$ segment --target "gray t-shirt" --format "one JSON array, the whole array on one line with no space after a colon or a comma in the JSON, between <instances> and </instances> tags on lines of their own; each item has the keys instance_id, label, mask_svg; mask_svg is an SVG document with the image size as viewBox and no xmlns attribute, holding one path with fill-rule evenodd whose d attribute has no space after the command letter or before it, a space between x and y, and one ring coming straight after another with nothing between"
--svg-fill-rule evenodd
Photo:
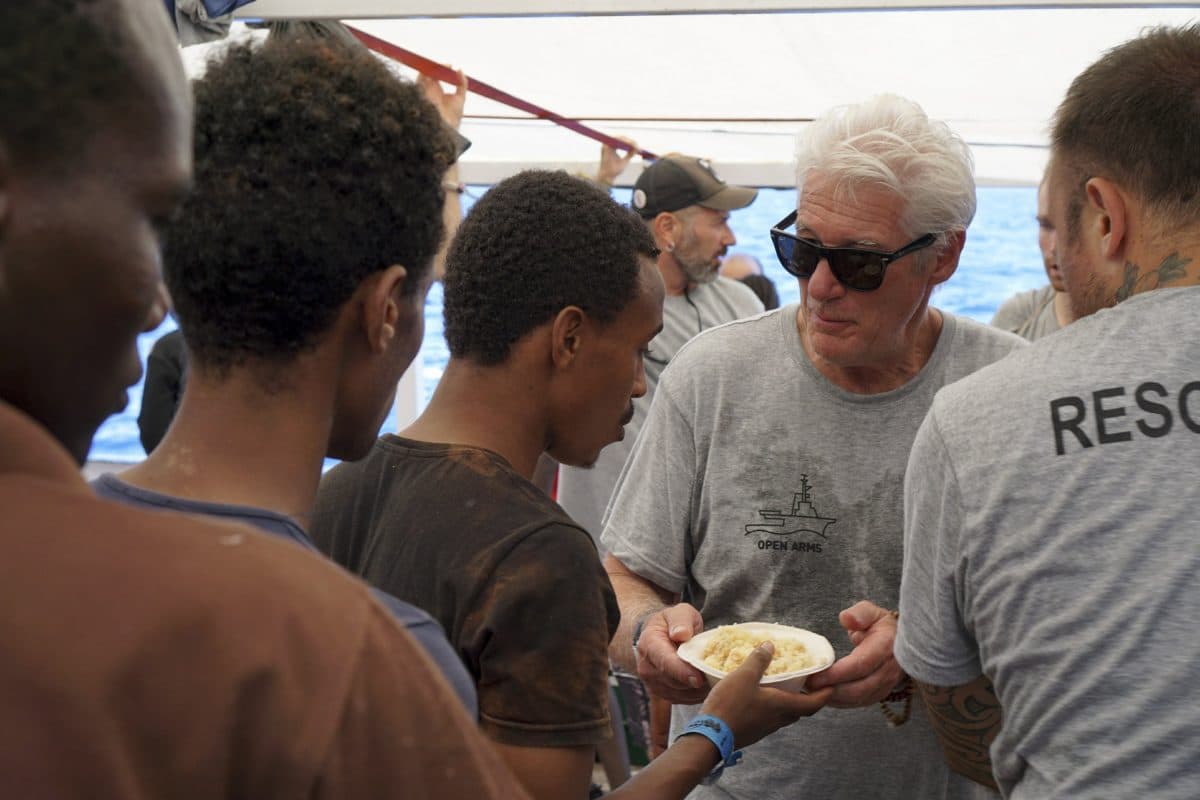
<instances>
[{"instance_id":1,"label":"gray t-shirt","mask_svg":"<svg viewBox=\"0 0 1200 800\"><path fill-rule=\"evenodd\" d=\"M940 392L914 444L906 488L906 546L897 657L911 675L933 685L957 686L986 673L994 681L1003 712L1002 730L991 748L994 772L1007 796L1017 798L1200 798L1200 717L1189 698L1200 681L1200 589L1200 501L1200 288L1152 291L1085 318L1014 356Z\"/></svg>"},{"instance_id":2,"label":"gray t-shirt","mask_svg":"<svg viewBox=\"0 0 1200 800\"><path fill-rule=\"evenodd\" d=\"M617 487L602 536L614 555L639 575L686 598L699 609L707 627L742 621L781 622L825 634L841 658L852 649L837 614L862 598L895 609L898 599L901 564L903 475L912 439L938 388L1000 358L1025 343L1015 336L948 313L938 344L921 372L901 388L877 395L852 394L832 384L807 360L796 327L797 305L730 324L691 340L663 374L645 425ZM696 798L950 798L988 796L988 791L950 773L919 701L908 724L892 729L878 708L827 709L746 749L744 764L727 771L716 786L697 790ZM675 706L672 727L676 733L698 708Z\"/></svg>"},{"instance_id":3,"label":"gray t-shirt","mask_svg":"<svg viewBox=\"0 0 1200 800\"><path fill-rule=\"evenodd\" d=\"M1056 292L1050 284L1040 288L1018 293L1001 304L990 324L1003 330L1007 330L1031 341L1044 337L1061 329L1054 305Z\"/></svg>"},{"instance_id":4,"label":"gray t-shirt","mask_svg":"<svg viewBox=\"0 0 1200 800\"><path fill-rule=\"evenodd\" d=\"M663 329L650 345L650 353L645 360L647 391L645 396L634 401L634 417L626 429L624 439L605 448L592 468L561 467L560 471L557 500L570 516L595 538L602 558L605 552L599 541L601 519L610 499L614 485L645 419L659 377L668 362L685 343L700 332L727 322L761 313L764 307L753 291L741 283L719 276L715 281L695 286L685 295L667 296L664 301Z\"/></svg>"}]
</instances>

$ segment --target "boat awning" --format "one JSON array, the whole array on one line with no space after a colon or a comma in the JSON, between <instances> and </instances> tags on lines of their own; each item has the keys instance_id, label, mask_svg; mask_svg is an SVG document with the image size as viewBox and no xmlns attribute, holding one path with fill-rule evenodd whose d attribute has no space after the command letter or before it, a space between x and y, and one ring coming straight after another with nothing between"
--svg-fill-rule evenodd
<instances>
[{"instance_id":1,"label":"boat awning","mask_svg":"<svg viewBox=\"0 0 1200 800\"><path fill-rule=\"evenodd\" d=\"M238 10L240 18L334 17L438 62L451 64L495 87L610 134L628 136L657 154L677 151L711 158L725 180L767 186L794 185L792 158L797 132L829 107L892 91L920 102L931 115L945 120L972 145L980 184L1035 184L1044 168L1049 118L1073 77L1106 50L1150 26L1200 20L1200 9L1191 4L1067 3L921 2L905 3L832 0L798 5L767 0L742 2L599 0L502 2L498 0L258 0ZM463 131L475 144L462 160L462 176L467 182L490 183L525 167L594 170L600 145L577 134L480 97L470 97ZM635 163L622 178L629 183L641 169ZM194 65L202 57L184 52Z\"/></svg>"}]
</instances>

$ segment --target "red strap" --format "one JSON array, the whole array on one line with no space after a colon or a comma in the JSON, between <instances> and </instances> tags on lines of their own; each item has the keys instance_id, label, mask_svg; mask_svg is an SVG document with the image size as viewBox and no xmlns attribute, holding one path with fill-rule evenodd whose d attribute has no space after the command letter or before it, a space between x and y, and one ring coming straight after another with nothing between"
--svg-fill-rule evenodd
<instances>
[{"instance_id":1,"label":"red strap","mask_svg":"<svg viewBox=\"0 0 1200 800\"><path fill-rule=\"evenodd\" d=\"M476 79L468 77L468 90L569 129L621 151L630 150L628 143L571 119L562 116L509 94ZM371 50L401 63L429 76L449 84L458 85L458 76L454 71L415 53L350 26L346 26L351 33ZM653 160L659 157L653 153L639 148L637 152L644 159Z\"/></svg>"}]
</instances>

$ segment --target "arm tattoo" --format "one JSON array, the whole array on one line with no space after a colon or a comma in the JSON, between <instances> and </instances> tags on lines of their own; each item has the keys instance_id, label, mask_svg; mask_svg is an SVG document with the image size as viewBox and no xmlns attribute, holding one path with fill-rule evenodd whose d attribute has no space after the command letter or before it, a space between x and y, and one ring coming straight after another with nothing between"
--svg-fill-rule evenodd
<instances>
[{"instance_id":1,"label":"arm tattoo","mask_svg":"<svg viewBox=\"0 0 1200 800\"><path fill-rule=\"evenodd\" d=\"M918 684L934 728L937 732L948 764L951 769L980 784L997 789L988 748L1001 728L1001 709L991 681L984 675L970 683L953 687L940 687L924 684Z\"/></svg>"},{"instance_id":2,"label":"arm tattoo","mask_svg":"<svg viewBox=\"0 0 1200 800\"><path fill-rule=\"evenodd\" d=\"M1168 256L1152 271L1141 273L1138 265L1132 262L1126 262L1123 282L1116 292L1116 302L1122 302L1140 290L1155 289L1186 277L1186 267L1193 259L1182 257L1176 252Z\"/></svg>"}]
</instances>

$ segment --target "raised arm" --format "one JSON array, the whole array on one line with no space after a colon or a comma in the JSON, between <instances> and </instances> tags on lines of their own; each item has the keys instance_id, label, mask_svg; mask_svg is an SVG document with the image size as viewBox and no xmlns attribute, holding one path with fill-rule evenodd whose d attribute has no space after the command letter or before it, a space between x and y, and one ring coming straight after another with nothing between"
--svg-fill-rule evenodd
<instances>
[{"instance_id":1,"label":"raised arm","mask_svg":"<svg viewBox=\"0 0 1200 800\"><path fill-rule=\"evenodd\" d=\"M467 93L468 81L463 70L457 70L458 79L454 92L446 92L438 80L423 74L416 81L426 97L437 109L446 125L457 131L461 125ZM441 280L444 276L446 252L462 218L461 197L458 165L456 161L448 167L444 177L446 195L443 207L444 239L434 261L434 280Z\"/></svg>"},{"instance_id":2,"label":"raised arm","mask_svg":"<svg viewBox=\"0 0 1200 800\"><path fill-rule=\"evenodd\" d=\"M610 188L614 185L616 180L636 155L637 147L634 141L625 137L617 137L630 145L623 154L613 147L607 144L602 144L600 160L594 182Z\"/></svg>"}]
</instances>

